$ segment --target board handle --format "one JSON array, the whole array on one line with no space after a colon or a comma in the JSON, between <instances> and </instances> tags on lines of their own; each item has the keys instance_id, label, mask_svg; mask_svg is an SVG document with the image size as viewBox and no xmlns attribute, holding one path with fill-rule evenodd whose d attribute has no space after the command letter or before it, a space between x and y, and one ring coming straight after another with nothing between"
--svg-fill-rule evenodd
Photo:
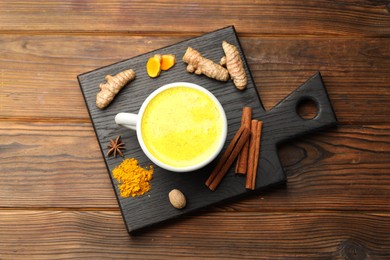
<instances>
[{"instance_id":1,"label":"board handle","mask_svg":"<svg viewBox=\"0 0 390 260\"><path fill-rule=\"evenodd\" d=\"M264 132L269 131L271 132L266 136L271 136L275 144L298 137L325 127L336 125L337 120L331 104L320 73L318 72L289 95L268 112L266 114L262 119L264 123ZM298 113L298 105L307 100L311 100L316 104L317 112L313 119L303 119Z\"/></svg>"}]
</instances>

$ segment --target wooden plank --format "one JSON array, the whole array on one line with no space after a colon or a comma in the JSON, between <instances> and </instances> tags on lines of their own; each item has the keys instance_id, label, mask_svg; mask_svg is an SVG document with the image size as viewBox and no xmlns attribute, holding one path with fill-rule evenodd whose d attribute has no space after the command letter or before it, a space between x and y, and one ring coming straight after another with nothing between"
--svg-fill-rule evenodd
<instances>
[{"instance_id":1,"label":"wooden plank","mask_svg":"<svg viewBox=\"0 0 390 260\"><path fill-rule=\"evenodd\" d=\"M390 39L372 39L306 38L302 39L292 38L265 37L259 38L241 37L241 42L256 84L266 110L271 108L317 71L321 71L338 119L341 123L352 124L364 123L365 124L390 123L390 100L388 96L390 77L387 69L390 65L390 57L389 53ZM1 79L0 96L0 118L63 118L88 119L88 114L76 78L78 74L184 40L187 36L175 37L153 37L99 36L95 37L51 35L47 36L13 35L1 35L0 43L8 52L0 52Z\"/></svg>"},{"instance_id":2,"label":"wooden plank","mask_svg":"<svg viewBox=\"0 0 390 260\"><path fill-rule=\"evenodd\" d=\"M211 210L223 211L274 212L293 210L326 210L389 211L390 188L390 180L388 173L390 158L390 126L366 125L368 126L340 126L335 130L326 131L319 135L307 137L285 145L279 150L280 158L288 178L287 186L279 186L254 196L221 204ZM0 207L77 207L86 208L101 207L118 208L106 169L92 127L90 123L52 122L22 122L0 121ZM131 149L133 144L126 142L126 146Z\"/></svg>"},{"instance_id":3,"label":"wooden plank","mask_svg":"<svg viewBox=\"0 0 390 260\"><path fill-rule=\"evenodd\" d=\"M0 164L0 193L1 207L92 207L96 206L103 207L117 207L113 191L97 142L91 123L46 122L14 123L0 120L0 153L1 157Z\"/></svg>"},{"instance_id":4,"label":"wooden plank","mask_svg":"<svg viewBox=\"0 0 390 260\"><path fill-rule=\"evenodd\" d=\"M386 70L390 67L390 58L389 51L390 40L384 38L375 44L369 39L344 40L330 39L313 39L309 40L269 38L265 39L250 39L251 44L243 44L249 64L260 94L264 101L264 106L268 109L272 108L275 101L284 97L286 92L291 91L309 75L317 70L321 72L337 116L341 123L366 123L369 119L363 114L366 112L375 114L372 123L387 122L390 114L389 81ZM376 78L376 83L371 81ZM358 107L363 109L355 109Z\"/></svg>"},{"instance_id":5,"label":"wooden plank","mask_svg":"<svg viewBox=\"0 0 390 260\"><path fill-rule=\"evenodd\" d=\"M280 158L284 166L288 179L287 185L264 191L257 196L244 201L240 200L235 203L227 203L219 206L224 210L245 211L256 210L270 212L289 210L307 210L311 208L315 210L370 211L390 211L390 206L388 202L390 198L388 169L390 169L390 151L389 134L390 126L342 126L335 130L326 131L321 135L304 138L282 145L279 151Z\"/></svg>"},{"instance_id":6,"label":"wooden plank","mask_svg":"<svg viewBox=\"0 0 390 260\"><path fill-rule=\"evenodd\" d=\"M141 34L158 32L176 34L180 32L192 33L207 32L230 25L235 25L239 32L246 34L309 35L366 36L390 36L390 25L389 12L386 6L388 2L384 0L378 1L357 1L353 0L341 1L305 1L304 6L301 1L293 0L287 0L282 2L264 1L237 1L233 0L215 1L211 4L207 1L175 2L165 0L149 1L133 1L113 0L111 1L97 1L93 3L79 1L57 2L34 2L16 1L0 3L0 9L5 11L0 13L0 31L6 32L17 31L29 33L36 31L40 33L59 32L100 33L115 32L135 34Z\"/></svg>"},{"instance_id":7,"label":"wooden plank","mask_svg":"<svg viewBox=\"0 0 390 260\"><path fill-rule=\"evenodd\" d=\"M199 258L207 258L232 259L257 257L276 258L288 258L292 255L299 258L344 259L385 259L390 249L390 239L388 235L390 231L390 214L374 213L370 214L328 213L295 213L269 214L234 212L216 213L192 216L172 222L157 229L152 229L137 236L129 238L124 227L119 211L64 211L0 210L0 251L3 258L52 259L54 255L57 259L73 257L82 258L130 258L154 259L191 258L195 255Z\"/></svg>"},{"instance_id":8,"label":"wooden plank","mask_svg":"<svg viewBox=\"0 0 390 260\"><path fill-rule=\"evenodd\" d=\"M76 78L78 74L134 56L150 51L158 47L161 41L152 41L148 38L140 37L104 37L92 38L88 36L22 36L6 35L0 37L0 44L8 51L0 54L0 102L0 117L27 118L61 118L90 119ZM162 44L170 44L183 38L168 39L162 40Z\"/></svg>"}]
</instances>

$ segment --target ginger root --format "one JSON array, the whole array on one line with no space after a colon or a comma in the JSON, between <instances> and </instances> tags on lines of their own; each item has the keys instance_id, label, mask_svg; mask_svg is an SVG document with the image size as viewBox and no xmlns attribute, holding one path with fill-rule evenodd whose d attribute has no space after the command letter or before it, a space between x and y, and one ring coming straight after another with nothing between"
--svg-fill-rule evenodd
<instances>
[{"instance_id":1,"label":"ginger root","mask_svg":"<svg viewBox=\"0 0 390 260\"><path fill-rule=\"evenodd\" d=\"M216 63L204 57L196 50L190 47L188 47L183 57L183 61L188 64L187 69L188 72L193 73L200 75L202 74L208 77L221 81L226 81L230 78L227 69Z\"/></svg>"},{"instance_id":2,"label":"ginger root","mask_svg":"<svg viewBox=\"0 0 390 260\"><path fill-rule=\"evenodd\" d=\"M161 71L161 66L162 56L158 54L155 55L149 58L146 64L146 66L147 74L150 76L148 77L154 78L159 76Z\"/></svg>"},{"instance_id":3,"label":"ginger root","mask_svg":"<svg viewBox=\"0 0 390 260\"><path fill-rule=\"evenodd\" d=\"M128 82L132 81L135 77L135 72L131 69L127 70L126 70L119 73L114 76L108 75L105 76L106 83L101 83L99 87L100 91L97 95L96 100L96 104L98 108L103 109L109 105L112 101L116 95Z\"/></svg>"},{"instance_id":4,"label":"ginger root","mask_svg":"<svg viewBox=\"0 0 390 260\"><path fill-rule=\"evenodd\" d=\"M226 67L229 73L231 78L237 89L242 90L246 88L247 84L247 78L246 74L240 54L236 46L230 44L225 41L223 41L222 46L225 53L225 55L221 60L220 64L224 66L226 63Z\"/></svg>"},{"instance_id":5,"label":"ginger root","mask_svg":"<svg viewBox=\"0 0 390 260\"><path fill-rule=\"evenodd\" d=\"M171 54L164 54L162 55L161 56L161 70L165 71L168 70L176 64L176 60L175 55Z\"/></svg>"}]
</instances>

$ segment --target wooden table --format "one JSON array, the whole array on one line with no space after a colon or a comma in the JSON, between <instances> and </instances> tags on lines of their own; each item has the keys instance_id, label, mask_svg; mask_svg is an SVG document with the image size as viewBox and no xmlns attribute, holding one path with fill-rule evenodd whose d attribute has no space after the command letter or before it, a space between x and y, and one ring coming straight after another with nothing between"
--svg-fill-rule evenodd
<instances>
[{"instance_id":1,"label":"wooden table","mask_svg":"<svg viewBox=\"0 0 390 260\"><path fill-rule=\"evenodd\" d=\"M388 1L222 1L160 1L74 1L58 2L0 1L0 259L125 258L222 258L289 258L384 259L390 256L390 9ZM205 209L131 237L127 233L76 77L82 73L230 25L235 26L266 110L271 108L317 71L321 72L339 122L339 126L280 146L279 154L288 178L287 184L267 190L258 195L228 202Z\"/></svg>"}]
</instances>

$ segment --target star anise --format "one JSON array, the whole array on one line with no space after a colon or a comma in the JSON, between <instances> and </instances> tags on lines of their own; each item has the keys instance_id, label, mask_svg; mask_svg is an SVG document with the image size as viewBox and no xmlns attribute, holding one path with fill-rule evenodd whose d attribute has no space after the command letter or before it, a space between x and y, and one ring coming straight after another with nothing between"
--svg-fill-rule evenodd
<instances>
[{"instance_id":1,"label":"star anise","mask_svg":"<svg viewBox=\"0 0 390 260\"><path fill-rule=\"evenodd\" d=\"M121 136L119 136L114 140L110 139L110 144L108 145L109 151L107 152L107 156L109 156L113 154L116 158L117 154L118 154L123 157L124 156L121 150L125 150L126 148L123 146L126 145L122 142L121 141Z\"/></svg>"}]
</instances>

